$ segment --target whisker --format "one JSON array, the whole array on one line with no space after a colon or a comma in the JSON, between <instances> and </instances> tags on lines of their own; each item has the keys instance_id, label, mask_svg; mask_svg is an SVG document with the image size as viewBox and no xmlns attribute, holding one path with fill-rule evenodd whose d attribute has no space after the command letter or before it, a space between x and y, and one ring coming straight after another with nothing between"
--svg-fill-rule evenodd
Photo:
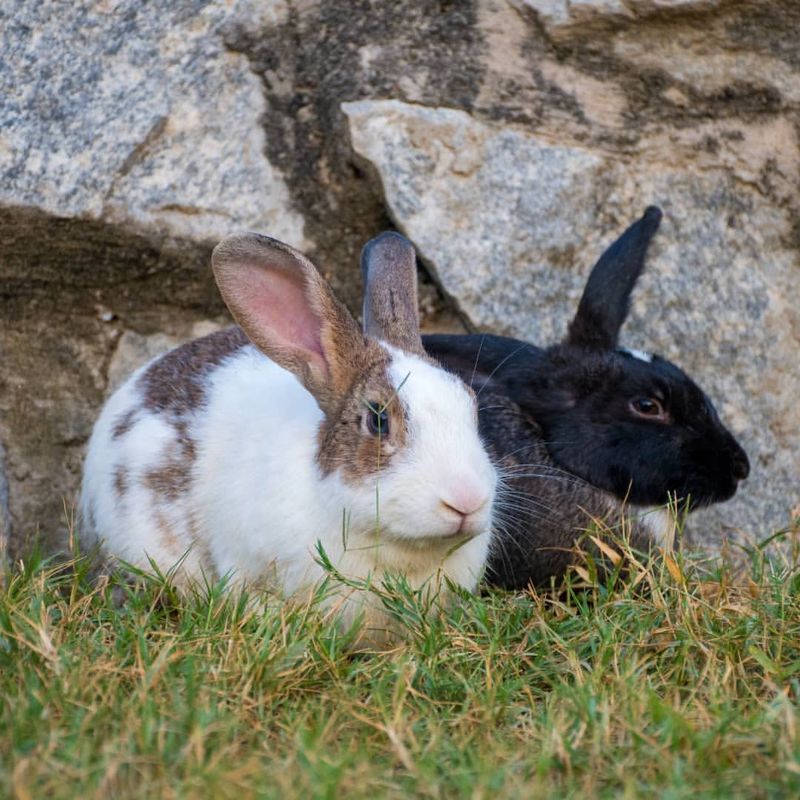
<instances>
[{"instance_id":1,"label":"whisker","mask_svg":"<svg viewBox=\"0 0 800 800\"><path fill-rule=\"evenodd\" d=\"M498 470L500 474L500 480L504 481L508 484L515 483L525 479L552 480L589 488L597 488L585 480L569 472L552 470L550 468L538 469L525 467L517 470L505 472Z\"/></svg>"},{"instance_id":2,"label":"whisker","mask_svg":"<svg viewBox=\"0 0 800 800\"><path fill-rule=\"evenodd\" d=\"M534 472L522 472L514 474L508 476L509 480L517 483L524 480L545 480L556 481L563 485L566 484L587 488L595 488L593 486L582 479L573 476Z\"/></svg>"},{"instance_id":3,"label":"whisker","mask_svg":"<svg viewBox=\"0 0 800 800\"><path fill-rule=\"evenodd\" d=\"M479 397L481 393L494 375L503 365L520 351L526 347L526 343L522 343L498 363L488 376L486 382L476 394L476 397Z\"/></svg>"},{"instance_id":4,"label":"whisker","mask_svg":"<svg viewBox=\"0 0 800 800\"><path fill-rule=\"evenodd\" d=\"M501 472L507 470L539 469L544 469L552 472L558 474L569 476L588 484L587 481L574 473L550 463L546 464L535 462L521 464L507 465L500 464L498 468Z\"/></svg>"},{"instance_id":5,"label":"whisker","mask_svg":"<svg viewBox=\"0 0 800 800\"><path fill-rule=\"evenodd\" d=\"M473 388L475 376L483 344L485 340L485 334L482 334L478 350L476 354L475 362L473 368L469 384L470 388Z\"/></svg>"}]
</instances>

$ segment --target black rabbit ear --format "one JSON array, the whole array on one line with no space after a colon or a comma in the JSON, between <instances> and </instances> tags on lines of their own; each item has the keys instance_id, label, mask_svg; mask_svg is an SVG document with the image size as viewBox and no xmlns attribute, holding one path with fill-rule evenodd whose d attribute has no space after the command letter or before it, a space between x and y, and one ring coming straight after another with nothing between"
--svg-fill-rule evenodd
<instances>
[{"instance_id":1,"label":"black rabbit ear","mask_svg":"<svg viewBox=\"0 0 800 800\"><path fill-rule=\"evenodd\" d=\"M661 209L651 205L645 211L643 216L626 230L602 255L591 272L574 318L570 324L566 343L594 350L612 350L616 345L619 333L629 311L631 293L643 269L648 246L659 226L662 216Z\"/></svg>"}]
</instances>

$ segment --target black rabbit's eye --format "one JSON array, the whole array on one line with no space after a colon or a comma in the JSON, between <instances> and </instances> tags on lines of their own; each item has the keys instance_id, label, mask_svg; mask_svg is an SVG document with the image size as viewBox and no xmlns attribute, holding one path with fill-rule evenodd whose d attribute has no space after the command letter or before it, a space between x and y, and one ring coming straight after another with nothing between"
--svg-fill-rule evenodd
<instances>
[{"instance_id":1,"label":"black rabbit's eye","mask_svg":"<svg viewBox=\"0 0 800 800\"><path fill-rule=\"evenodd\" d=\"M366 422L368 431L373 435L378 436L387 436L389 432L389 415L387 409L381 404L376 402L372 402L368 404L368 409L366 413Z\"/></svg>"},{"instance_id":2,"label":"black rabbit's eye","mask_svg":"<svg viewBox=\"0 0 800 800\"><path fill-rule=\"evenodd\" d=\"M662 404L658 399L650 397L641 397L630 402L630 407L634 414L638 416L654 419L660 418L663 419L666 417Z\"/></svg>"}]
</instances>

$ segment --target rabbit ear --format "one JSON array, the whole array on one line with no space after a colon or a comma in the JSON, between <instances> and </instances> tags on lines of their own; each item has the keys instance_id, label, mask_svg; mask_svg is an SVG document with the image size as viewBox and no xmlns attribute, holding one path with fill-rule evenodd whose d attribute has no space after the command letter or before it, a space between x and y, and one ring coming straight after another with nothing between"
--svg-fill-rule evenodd
<instances>
[{"instance_id":1,"label":"rabbit ear","mask_svg":"<svg viewBox=\"0 0 800 800\"><path fill-rule=\"evenodd\" d=\"M228 237L216 246L212 255L212 266L219 289L231 313L254 344L280 366L292 372L315 397L323 410L328 410L337 399L345 395L363 360L365 341L355 321L344 306L336 299L327 283L307 258L282 242L259 234L250 233Z\"/></svg>"},{"instance_id":2,"label":"rabbit ear","mask_svg":"<svg viewBox=\"0 0 800 800\"><path fill-rule=\"evenodd\" d=\"M644 267L646 253L650 242L660 224L662 213L658 207L651 206L646 209L642 218L629 227L602 255L591 272L574 318L570 324L566 343L595 350L615 348L621 328L629 311L631 293Z\"/></svg>"},{"instance_id":3,"label":"rabbit ear","mask_svg":"<svg viewBox=\"0 0 800 800\"><path fill-rule=\"evenodd\" d=\"M418 310L416 258L413 245L403 236L394 232L384 232L366 244L362 250L361 264L364 287L363 314L363 324L365 335L385 341L410 353L423 354L423 350L420 336L420 323Z\"/></svg>"}]
</instances>

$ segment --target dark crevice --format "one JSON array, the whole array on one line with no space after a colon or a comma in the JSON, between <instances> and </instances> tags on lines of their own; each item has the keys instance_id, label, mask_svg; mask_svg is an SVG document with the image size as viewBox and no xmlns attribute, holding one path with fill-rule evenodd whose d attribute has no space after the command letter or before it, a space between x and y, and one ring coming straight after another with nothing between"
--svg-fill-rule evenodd
<instances>
[{"instance_id":1,"label":"dark crevice","mask_svg":"<svg viewBox=\"0 0 800 800\"><path fill-rule=\"evenodd\" d=\"M353 100L397 98L429 105L470 110L480 89L484 69L480 55L483 45L474 2L400 2L380 7L362 0L347 4L323 4L302 14L292 9L287 24L256 37L241 29L229 29L225 36L226 46L246 57L263 84L268 107L264 120L267 159L283 172L296 209L304 216L306 236L314 245L309 253L353 312L360 308L359 254L363 244L382 230L393 229L380 189L353 157L341 104ZM408 81L414 79L415 96L409 96ZM448 304L440 297L443 311Z\"/></svg>"}]
</instances>

